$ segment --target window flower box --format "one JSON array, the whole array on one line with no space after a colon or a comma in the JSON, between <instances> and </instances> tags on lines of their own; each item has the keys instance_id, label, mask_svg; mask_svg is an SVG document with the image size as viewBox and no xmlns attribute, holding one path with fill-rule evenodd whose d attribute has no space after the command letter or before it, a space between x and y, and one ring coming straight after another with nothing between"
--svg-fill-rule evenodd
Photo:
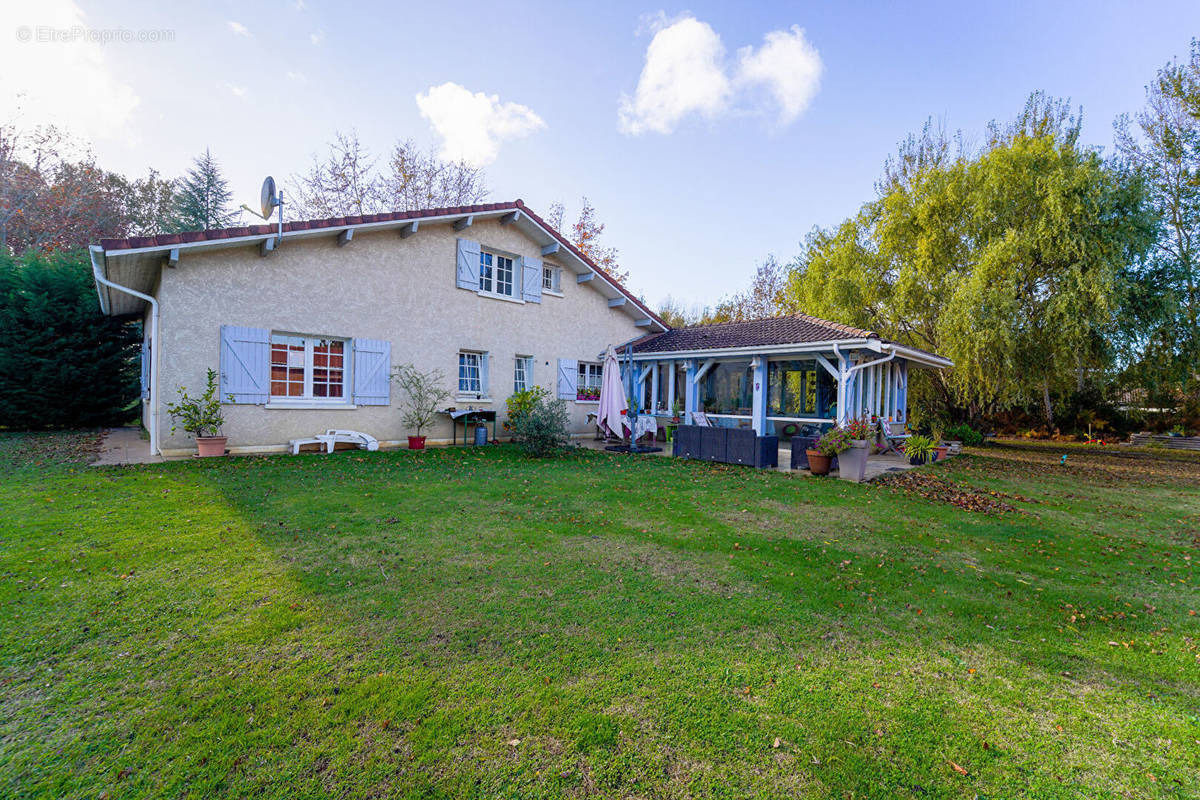
<instances>
[{"instance_id":1,"label":"window flower box","mask_svg":"<svg viewBox=\"0 0 1200 800\"><path fill-rule=\"evenodd\" d=\"M585 387L577 390L576 400L581 401L599 401L600 397L600 388Z\"/></svg>"}]
</instances>

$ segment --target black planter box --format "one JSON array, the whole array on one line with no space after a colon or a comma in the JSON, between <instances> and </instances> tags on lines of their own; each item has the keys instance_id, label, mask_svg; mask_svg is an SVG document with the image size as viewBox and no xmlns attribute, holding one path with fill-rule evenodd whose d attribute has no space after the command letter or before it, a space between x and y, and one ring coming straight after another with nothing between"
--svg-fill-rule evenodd
<instances>
[{"instance_id":1,"label":"black planter box","mask_svg":"<svg viewBox=\"0 0 1200 800\"><path fill-rule=\"evenodd\" d=\"M685 426L681 425L675 431L673 437L673 454L679 458L700 459L700 426Z\"/></svg>"},{"instance_id":2,"label":"black planter box","mask_svg":"<svg viewBox=\"0 0 1200 800\"><path fill-rule=\"evenodd\" d=\"M753 430L683 425L676 429L673 440L673 454L678 457L696 459L719 463L742 464L759 468L777 467L778 461L778 436L761 437L756 435Z\"/></svg>"}]
</instances>

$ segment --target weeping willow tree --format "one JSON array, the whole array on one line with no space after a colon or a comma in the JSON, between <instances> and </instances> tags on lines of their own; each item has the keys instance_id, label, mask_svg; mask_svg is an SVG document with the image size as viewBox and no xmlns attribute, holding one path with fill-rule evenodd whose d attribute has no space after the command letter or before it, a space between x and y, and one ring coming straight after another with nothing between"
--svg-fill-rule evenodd
<instances>
[{"instance_id":1,"label":"weeping willow tree","mask_svg":"<svg viewBox=\"0 0 1200 800\"><path fill-rule=\"evenodd\" d=\"M943 354L956 362L953 369L925 376L913 386L915 403L931 414L976 419L985 412L1034 403L1040 405L1047 425L1053 424L1052 395L1072 391L1107 365L1111 356L1105 343L1117 317L1117 279L1131 259L1139 259L1148 247L1150 226L1140 184L1079 143L1080 119L1067 105L1038 93L1010 125L990 125L984 146L974 151L932 126L906 140L887 163L874 200L837 227L811 233L786 291L789 305L873 330L904 343Z\"/></svg>"}]
</instances>

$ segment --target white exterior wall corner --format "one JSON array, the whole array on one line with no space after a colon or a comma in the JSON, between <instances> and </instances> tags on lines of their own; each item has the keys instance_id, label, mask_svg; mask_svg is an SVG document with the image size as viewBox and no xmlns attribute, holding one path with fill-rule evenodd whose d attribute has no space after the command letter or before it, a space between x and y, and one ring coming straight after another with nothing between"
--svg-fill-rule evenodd
<instances>
[{"instance_id":1,"label":"white exterior wall corner","mask_svg":"<svg viewBox=\"0 0 1200 800\"><path fill-rule=\"evenodd\" d=\"M162 270L158 296L160 306L159 403L162 450L169 455L193 451L194 443L181 429L173 433L164 406L175 399L177 388L202 389L207 368L219 369L220 327L224 324L336 337L390 340L393 366L411 362L423 370L441 368L453 397L447 404L495 409L503 422L506 399L512 394L513 360L517 354L534 356L534 382L554 394L558 358L592 361L608 346L645 334L622 308L610 308L605 297L587 285L564 280L561 297L545 296L540 304L490 299L456 287L456 240L461 236L514 255L541 258L540 246L515 229L487 219L456 233L449 223L422 225L416 235L403 239L395 231L359 232L346 247L337 248L335 235L288 241L264 258L254 246L187 254L176 267ZM401 424L401 392L393 383L390 405L340 409L270 409L255 405L224 404L225 427L231 450L267 449L332 428L358 429L385 441L402 441L410 432ZM453 400L457 382L457 352L462 349L487 351L491 357L491 404ZM596 405L568 402L573 433L586 431L586 416ZM450 420L442 418L425 434L433 441L451 438Z\"/></svg>"}]
</instances>

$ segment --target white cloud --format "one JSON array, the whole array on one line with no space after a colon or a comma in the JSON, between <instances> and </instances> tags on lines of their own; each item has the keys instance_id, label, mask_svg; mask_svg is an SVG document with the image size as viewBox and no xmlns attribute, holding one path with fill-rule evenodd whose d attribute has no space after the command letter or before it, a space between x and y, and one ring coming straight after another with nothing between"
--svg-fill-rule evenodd
<instances>
[{"instance_id":1,"label":"white cloud","mask_svg":"<svg viewBox=\"0 0 1200 800\"><path fill-rule=\"evenodd\" d=\"M232 95L240 99L245 99L248 95L248 91L245 86L229 85L229 89Z\"/></svg>"},{"instance_id":2,"label":"white cloud","mask_svg":"<svg viewBox=\"0 0 1200 800\"><path fill-rule=\"evenodd\" d=\"M619 111L619 127L622 132L635 135L647 132L670 133L683 118L692 113L715 117L727 108L732 88L724 69L725 49L718 35L708 24L691 17L684 17L668 25L661 19L647 50L644 66L633 98L622 95Z\"/></svg>"},{"instance_id":3,"label":"white cloud","mask_svg":"<svg viewBox=\"0 0 1200 800\"><path fill-rule=\"evenodd\" d=\"M545 127L546 123L528 107L512 102L502 103L497 95L487 95L481 92L473 93L459 84L448 82L417 94L416 101L420 112L442 139L441 157L450 160L462 160L480 166L493 162L498 155L500 143L505 140L524 136Z\"/></svg>"},{"instance_id":4,"label":"white cloud","mask_svg":"<svg viewBox=\"0 0 1200 800\"><path fill-rule=\"evenodd\" d=\"M737 80L739 84L765 84L780 107L780 121L785 124L794 120L806 109L817 91L822 70L822 63L818 52L805 38L804 31L799 25L793 25L790 31L772 31L765 35L763 44L757 51L750 47L739 50L739 66Z\"/></svg>"},{"instance_id":5,"label":"white cloud","mask_svg":"<svg viewBox=\"0 0 1200 800\"><path fill-rule=\"evenodd\" d=\"M105 45L86 36L74 36L72 32L91 30L83 11L71 0L35 0L34 2L0 3L0 34L9 38L0 46L0 121L19 119L25 125L55 123L76 135L92 139L137 140L129 122L140 101L133 87L114 74L105 56ZM62 38L51 40L39 39L41 30L61 31Z\"/></svg>"},{"instance_id":6,"label":"white cloud","mask_svg":"<svg viewBox=\"0 0 1200 800\"><path fill-rule=\"evenodd\" d=\"M246 26L239 22L230 20L228 23L230 30L236 35L244 37L251 37L252 34Z\"/></svg>"},{"instance_id":7,"label":"white cloud","mask_svg":"<svg viewBox=\"0 0 1200 800\"><path fill-rule=\"evenodd\" d=\"M315 46L319 46L325 41L325 33L322 31L317 31L310 34L310 43Z\"/></svg>"},{"instance_id":8,"label":"white cloud","mask_svg":"<svg viewBox=\"0 0 1200 800\"><path fill-rule=\"evenodd\" d=\"M286 71L286 77L290 80L301 83L305 83L307 79L304 73L300 71Z\"/></svg>"},{"instance_id":9,"label":"white cloud","mask_svg":"<svg viewBox=\"0 0 1200 800\"><path fill-rule=\"evenodd\" d=\"M803 29L796 25L787 30L768 31L760 48L746 47L739 50L736 65L729 65L720 36L706 23L686 15L669 23L661 12L647 23L654 34L646 52L645 62L633 97L621 95L618 112L618 129L633 136L648 132L669 134L687 117L694 114L711 119L730 112L763 113L765 104L777 105L782 124L795 120L809 105L819 86L822 64L818 51L806 40Z\"/></svg>"}]
</instances>

